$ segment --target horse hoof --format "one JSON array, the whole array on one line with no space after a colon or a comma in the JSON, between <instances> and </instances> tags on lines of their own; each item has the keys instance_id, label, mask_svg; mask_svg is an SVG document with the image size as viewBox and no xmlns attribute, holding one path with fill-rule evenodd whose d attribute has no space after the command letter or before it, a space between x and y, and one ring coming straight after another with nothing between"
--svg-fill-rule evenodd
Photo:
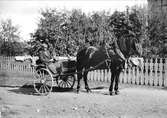
<instances>
[{"instance_id":1,"label":"horse hoof","mask_svg":"<svg viewBox=\"0 0 167 118\"><path fill-rule=\"evenodd\" d=\"M77 94L79 94L79 90L77 90Z\"/></svg>"},{"instance_id":2,"label":"horse hoof","mask_svg":"<svg viewBox=\"0 0 167 118\"><path fill-rule=\"evenodd\" d=\"M88 88L87 93L91 93L93 92L89 89Z\"/></svg>"},{"instance_id":3,"label":"horse hoof","mask_svg":"<svg viewBox=\"0 0 167 118\"><path fill-rule=\"evenodd\" d=\"M113 92L110 92L111 97L113 94Z\"/></svg>"},{"instance_id":4,"label":"horse hoof","mask_svg":"<svg viewBox=\"0 0 167 118\"><path fill-rule=\"evenodd\" d=\"M115 93L116 95L120 95L118 94L121 92L117 91Z\"/></svg>"}]
</instances>

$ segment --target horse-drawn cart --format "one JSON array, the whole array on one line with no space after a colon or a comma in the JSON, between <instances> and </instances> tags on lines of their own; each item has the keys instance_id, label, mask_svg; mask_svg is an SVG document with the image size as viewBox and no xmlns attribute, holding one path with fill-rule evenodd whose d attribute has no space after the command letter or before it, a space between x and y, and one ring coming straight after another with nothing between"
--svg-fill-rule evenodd
<instances>
[{"instance_id":1,"label":"horse-drawn cart","mask_svg":"<svg viewBox=\"0 0 167 118\"><path fill-rule=\"evenodd\" d=\"M49 94L52 90L53 86L56 86L60 88L67 88L72 89L75 83L76 63L76 59L74 58L63 57L59 57L58 59L53 66L55 66L56 67L52 67L56 69L55 71L50 68L51 67L38 65L35 66L34 79L34 88L37 93L41 95L45 95Z\"/></svg>"}]
</instances>

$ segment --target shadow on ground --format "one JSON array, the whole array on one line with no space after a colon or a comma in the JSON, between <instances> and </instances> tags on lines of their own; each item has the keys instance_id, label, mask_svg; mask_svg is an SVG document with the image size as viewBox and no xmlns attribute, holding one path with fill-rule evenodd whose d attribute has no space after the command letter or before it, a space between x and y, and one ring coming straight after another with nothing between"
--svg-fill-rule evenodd
<instances>
[{"instance_id":1,"label":"shadow on ground","mask_svg":"<svg viewBox=\"0 0 167 118\"><path fill-rule=\"evenodd\" d=\"M33 85L23 85L23 86L19 88L15 88L7 91L13 92L19 94L34 95L35 95L39 96L40 95L36 93L38 92L36 92ZM75 89L65 88L53 87L52 90L52 92L75 92L76 90Z\"/></svg>"},{"instance_id":2,"label":"shadow on ground","mask_svg":"<svg viewBox=\"0 0 167 118\"><path fill-rule=\"evenodd\" d=\"M162 90L167 90L167 87L163 87Z\"/></svg>"},{"instance_id":3,"label":"shadow on ground","mask_svg":"<svg viewBox=\"0 0 167 118\"><path fill-rule=\"evenodd\" d=\"M35 90L33 85L28 85L26 84L18 88L14 88L7 91L13 92L19 94L34 95L40 96L39 95ZM52 89L53 94L55 92L72 92L77 93L77 92L76 88L71 89L69 88L61 88L54 86ZM94 87L90 89L94 91L98 90L101 90L105 88L106 87L100 86L98 87ZM83 92L87 92L86 91L85 89L83 89L79 91Z\"/></svg>"}]
</instances>

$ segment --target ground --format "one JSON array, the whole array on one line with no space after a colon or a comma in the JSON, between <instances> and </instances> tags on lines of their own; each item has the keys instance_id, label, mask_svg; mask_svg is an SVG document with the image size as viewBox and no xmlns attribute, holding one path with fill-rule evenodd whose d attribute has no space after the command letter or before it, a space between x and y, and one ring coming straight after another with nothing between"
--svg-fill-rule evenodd
<instances>
[{"instance_id":1,"label":"ground","mask_svg":"<svg viewBox=\"0 0 167 118\"><path fill-rule=\"evenodd\" d=\"M121 85L120 94L111 96L108 93L108 88L101 85L97 85L92 89L92 93L86 93L82 86L81 93L77 94L75 89L71 91L61 91L55 90L50 94L46 96L41 96L34 94L31 87L27 88L23 88L15 87L14 88L8 87L0 87L0 105L1 114L2 118L104 118L102 117L109 118L163 118L167 117L167 90L162 88L152 87L135 86L127 85Z\"/></svg>"}]
</instances>

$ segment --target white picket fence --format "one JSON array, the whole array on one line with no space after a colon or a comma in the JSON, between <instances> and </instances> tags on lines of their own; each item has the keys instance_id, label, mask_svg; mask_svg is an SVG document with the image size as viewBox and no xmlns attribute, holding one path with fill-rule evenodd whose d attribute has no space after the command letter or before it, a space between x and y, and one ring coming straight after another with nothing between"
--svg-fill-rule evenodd
<instances>
[{"instance_id":1,"label":"white picket fence","mask_svg":"<svg viewBox=\"0 0 167 118\"><path fill-rule=\"evenodd\" d=\"M167 59L163 59L161 58L159 59L145 59L145 61L141 69L137 68L127 68L122 72L121 73L120 78L120 82L123 83L133 84L140 85L160 86L167 86ZM12 73L26 75L33 75L34 70L35 69L31 68L30 63L26 62L26 63L17 62L13 61L10 61L10 59L13 60L13 58L7 58L6 56L5 60L0 59L0 72L5 72L9 74ZM97 81L106 82L110 82L111 74L112 74L109 70L105 69L107 70L98 70L92 71L88 73L88 79L91 81Z\"/></svg>"},{"instance_id":2,"label":"white picket fence","mask_svg":"<svg viewBox=\"0 0 167 118\"><path fill-rule=\"evenodd\" d=\"M127 68L122 72L121 73L120 78L120 82L122 83L126 83L140 85L160 86L167 86L167 59L145 59L145 61L142 66L141 69L135 67L131 69L132 68ZM96 71L89 72L88 76L89 80L94 81L110 82L111 75L112 73L108 70L94 70Z\"/></svg>"}]
</instances>

